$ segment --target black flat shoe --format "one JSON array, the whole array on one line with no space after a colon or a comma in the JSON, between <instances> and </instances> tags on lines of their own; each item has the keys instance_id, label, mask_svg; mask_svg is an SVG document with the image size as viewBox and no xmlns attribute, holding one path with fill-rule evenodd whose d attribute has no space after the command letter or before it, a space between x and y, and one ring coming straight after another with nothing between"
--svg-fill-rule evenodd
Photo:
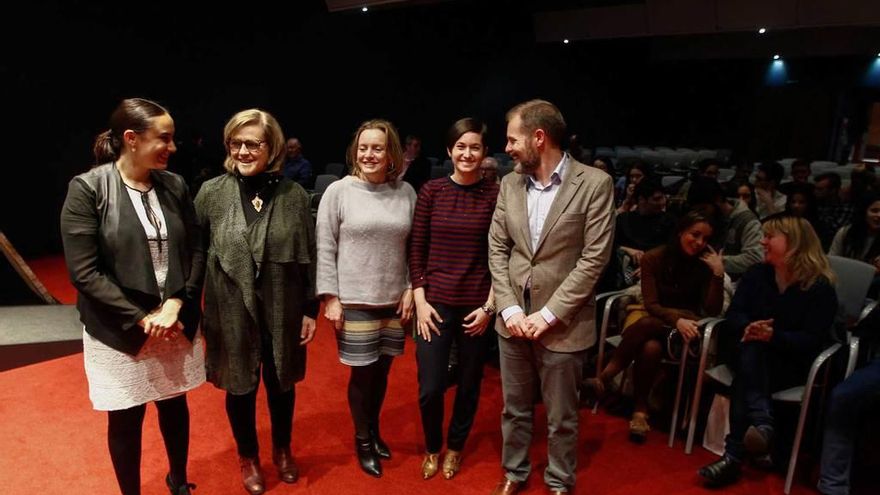
<instances>
[{"instance_id":1,"label":"black flat shoe","mask_svg":"<svg viewBox=\"0 0 880 495\"><path fill-rule=\"evenodd\" d=\"M171 495L191 495L191 490L195 489L197 485L190 483L185 483L182 485L175 485L172 480L169 472L165 478L166 484L170 491Z\"/></svg>"},{"instance_id":2,"label":"black flat shoe","mask_svg":"<svg viewBox=\"0 0 880 495\"><path fill-rule=\"evenodd\" d=\"M774 435L774 431L772 427L768 425L762 425L760 426L750 426L747 430L743 439L743 443L746 450L750 455L756 458L761 458L765 456L770 452Z\"/></svg>"},{"instance_id":3,"label":"black flat shoe","mask_svg":"<svg viewBox=\"0 0 880 495\"><path fill-rule=\"evenodd\" d=\"M741 463L725 455L718 460L699 469L698 473L704 480L704 486L712 488L718 488L733 483L738 480L741 474Z\"/></svg>"},{"instance_id":4,"label":"black flat shoe","mask_svg":"<svg viewBox=\"0 0 880 495\"><path fill-rule=\"evenodd\" d=\"M379 456L374 452L372 439L362 439L355 437L355 441L356 453L360 466L363 471L371 476L378 478L382 476L382 468Z\"/></svg>"}]
</instances>

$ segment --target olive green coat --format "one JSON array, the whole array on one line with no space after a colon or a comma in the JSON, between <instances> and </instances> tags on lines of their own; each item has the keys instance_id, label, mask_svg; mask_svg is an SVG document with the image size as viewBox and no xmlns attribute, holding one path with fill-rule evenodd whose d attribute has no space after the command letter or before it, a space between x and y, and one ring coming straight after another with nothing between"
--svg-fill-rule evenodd
<instances>
[{"instance_id":1,"label":"olive green coat","mask_svg":"<svg viewBox=\"0 0 880 495\"><path fill-rule=\"evenodd\" d=\"M195 200L195 207L207 245L206 273L204 299L203 333L206 341L206 365L207 379L218 387L235 394L243 394L254 390L259 383L258 372L261 359L261 333L264 329L272 340L275 367L282 387L285 391L305 376L306 347L299 345L304 305L314 296L315 266L315 236L308 195L299 184L285 179L278 184L274 195L265 206L264 215L248 227L242 207L238 179L229 173L203 183Z\"/></svg>"}]
</instances>

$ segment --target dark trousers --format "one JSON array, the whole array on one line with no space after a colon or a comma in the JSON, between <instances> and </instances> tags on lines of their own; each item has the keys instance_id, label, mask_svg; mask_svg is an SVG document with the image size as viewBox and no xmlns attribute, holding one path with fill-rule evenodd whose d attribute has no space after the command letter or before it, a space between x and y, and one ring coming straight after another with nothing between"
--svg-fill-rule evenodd
<instances>
[{"instance_id":1,"label":"dark trousers","mask_svg":"<svg viewBox=\"0 0 880 495\"><path fill-rule=\"evenodd\" d=\"M449 449L461 451L471 429L478 406L485 354L488 344L488 333L493 330L489 328L480 336L471 336L464 334L464 318L476 308L468 306L454 306L442 304L433 304L443 322L438 325L440 336L432 333L430 343L420 335L416 336L416 356L418 365L419 403L427 453L439 453L443 443L444 397L447 386L450 352L454 342L457 348L459 375L453 411L447 436L447 445Z\"/></svg>"},{"instance_id":2,"label":"dark trousers","mask_svg":"<svg viewBox=\"0 0 880 495\"><path fill-rule=\"evenodd\" d=\"M850 473L856 441L869 411L876 410L880 402L880 358L875 358L871 363L857 370L847 379L834 388L826 421L823 449L821 459L821 469L818 487L823 494L832 495L844 495L850 493Z\"/></svg>"},{"instance_id":3,"label":"dark trousers","mask_svg":"<svg viewBox=\"0 0 880 495\"><path fill-rule=\"evenodd\" d=\"M261 372L266 392L271 424L273 448L289 448L292 436L292 425L295 400L295 388L292 384L290 390L284 391L278 379L273 354L271 336L264 333L262 340L261 370L257 370L258 378ZM236 443L238 454L243 457L255 458L259 456L256 422L256 399L259 382L254 390L242 395L226 394L226 411Z\"/></svg>"},{"instance_id":4,"label":"dark trousers","mask_svg":"<svg viewBox=\"0 0 880 495\"><path fill-rule=\"evenodd\" d=\"M743 441L746 430L751 426L774 426L771 398L773 392L805 382L807 373L802 373L798 364L790 362L785 356L777 355L767 343L753 341L740 343L737 357L736 374L732 384L729 419L730 423L730 432L725 441L725 453L736 460L744 460L745 452Z\"/></svg>"},{"instance_id":5,"label":"dark trousers","mask_svg":"<svg viewBox=\"0 0 880 495\"><path fill-rule=\"evenodd\" d=\"M127 409L108 412L108 444L112 462L121 493L125 495L137 495L141 493L140 467L142 443L142 428L146 405L144 404ZM186 470L188 457L189 431L189 413L185 394L169 399L155 402L157 409L160 428L169 461L170 473L173 483L178 486L187 482Z\"/></svg>"}]
</instances>

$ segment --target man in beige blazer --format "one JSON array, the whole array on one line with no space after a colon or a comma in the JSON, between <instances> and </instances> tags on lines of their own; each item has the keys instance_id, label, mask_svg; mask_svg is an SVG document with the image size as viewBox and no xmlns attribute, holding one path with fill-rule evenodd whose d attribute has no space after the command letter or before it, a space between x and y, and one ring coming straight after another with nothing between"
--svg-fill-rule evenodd
<instances>
[{"instance_id":1,"label":"man in beige blazer","mask_svg":"<svg viewBox=\"0 0 880 495\"><path fill-rule=\"evenodd\" d=\"M548 420L548 465L544 473L544 482L554 494L574 491L578 426L578 391L587 349L595 343L595 287L609 258L613 239L614 214L613 185L610 176L599 170L577 162L560 149L566 133L564 118L553 104L540 100L533 100L516 106L507 113L507 152L515 162L516 174L508 174L503 178L489 235L489 260L499 317L497 322L504 403L502 418L504 477L494 490L492 495L511 495L521 489L530 472L528 449L531 442L535 394L540 389Z\"/></svg>"}]
</instances>

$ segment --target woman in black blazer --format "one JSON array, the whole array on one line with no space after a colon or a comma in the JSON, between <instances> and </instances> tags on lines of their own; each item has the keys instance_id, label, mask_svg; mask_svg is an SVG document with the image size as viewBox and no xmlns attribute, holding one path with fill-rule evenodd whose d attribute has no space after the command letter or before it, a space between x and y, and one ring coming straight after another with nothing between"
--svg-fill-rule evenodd
<instances>
[{"instance_id":1,"label":"woman in black blazer","mask_svg":"<svg viewBox=\"0 0 880 495\"><path fill-rule=\"evenodd\" d=\"M188 483L186 471L189 436L189 416L185 392L205 382L204 351L198 329L204 256L193 205L183 178L166 170L169 156L176 151L173 120L167 110L152 101L136 98L123 100L110 117L110 129L98 135L93 147L98 165L71 180L61 215L61 230L66 260L72 282L78 291L78 308L83 325L84 357L90 397L95 409L108 411L108 446L121 492L126 495L140 493L141 430L147 402L155 402L171 469L165 481L173 495L189 494L193 485Z\"/></svg>"}]
</instances>

